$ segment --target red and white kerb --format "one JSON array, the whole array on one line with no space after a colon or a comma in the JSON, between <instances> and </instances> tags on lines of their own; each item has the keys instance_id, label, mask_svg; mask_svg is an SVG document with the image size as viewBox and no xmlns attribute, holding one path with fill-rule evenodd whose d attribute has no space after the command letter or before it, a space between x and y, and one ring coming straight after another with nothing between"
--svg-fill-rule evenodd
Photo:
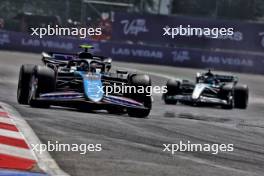
<instances>
[{"instance_id":1,"label":"red and white kerb","mask_svg":"<svg viewBox=\"0 0 264 176\"><path fill-rule=\"evenodd\" d=\"M34 167L37 163L36 159L33 153L27 143L23 135L19 131L10 115L0 106L0 169L10 169L25 170L29 171L34 168Z\"/></svg>"}]
</instances>

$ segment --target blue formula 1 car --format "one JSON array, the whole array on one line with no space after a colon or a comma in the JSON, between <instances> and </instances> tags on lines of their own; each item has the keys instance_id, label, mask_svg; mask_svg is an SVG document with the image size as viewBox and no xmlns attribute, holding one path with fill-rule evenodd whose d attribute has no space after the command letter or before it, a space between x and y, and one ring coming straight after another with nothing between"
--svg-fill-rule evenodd
<instances>
[{"instance_id":1,"label":"blue formula 1 car","mask_svg":"<svg viewBox=\"0 0 264 176\"><path fill-rule=\"evenodd\" d=\"M42 61L44 65L21 65L17 93L17 99L20 104L29 105L33 107L47 108L51 105L72 107L84 110L92 110L105 109L110 113L117 114L126 113L130 116L143 118L149 115L152 105L152 99L150 93L139 91L136 90L140 88L151 86L151 81L148 75L132 73L128 73L127 71L119 70L115 72L110 72L112 59L91 54L88 50L94 47L87 45L80 45L85 50L77 54L53 53L42 53ZM134 88L133 92L106 92L107 87L109 91L111 86L117 88L119 85L120 87L129 86Z\"/></svg>"}]
</instances>

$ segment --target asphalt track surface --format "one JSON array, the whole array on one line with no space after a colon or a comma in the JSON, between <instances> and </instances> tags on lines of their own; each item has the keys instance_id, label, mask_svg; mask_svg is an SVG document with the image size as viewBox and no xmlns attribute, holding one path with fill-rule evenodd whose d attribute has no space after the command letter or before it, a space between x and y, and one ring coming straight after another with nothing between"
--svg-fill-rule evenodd
<instances>
[{"instance_id":1,"label":"asphalt track surface","mask_svg":"<svg viewBox=\"0 0 264 176\"><path fill-rule=\"evenodd\" d=\"M88 113L78 112L77 110L57 107L53 107L49 109L33 109L27 106L19 105L16 101L16 91L19 69L20 65L28 63L35 64L40 63L40 55L1 51L0 56L0 101L8 103L16 108L33 129L43 143L58 141L65 144L82 144L97 143L102 144L103 151L99 152L91 152L81 155L77 152L49 152L63 170L74 176L143 176L161 176L165 175L194 176L249 176L253 175L262 176L264 172L264 77L258 75L238 74L241 82L249 85L250 91L250 103L248 110L224 110L217 108L199 107L193 107L182 105L165 105L161 100L161 95L155 93L153 109L149 118L144 119L132 118L125 115L111 115L103 111ZM179 143L180 140L195 143L227 143L234 143L234 152L224 152L213 155L207 152L178 152L173 155L168 152L163 152L163 144ZM172 67L114 62L113 64L121 67L142 70L148 73L155 73L186 78L193 78L197 70ZM164 85L167 79L157 76L152 76L152 85Z\"/></svg>"}]
</instances>

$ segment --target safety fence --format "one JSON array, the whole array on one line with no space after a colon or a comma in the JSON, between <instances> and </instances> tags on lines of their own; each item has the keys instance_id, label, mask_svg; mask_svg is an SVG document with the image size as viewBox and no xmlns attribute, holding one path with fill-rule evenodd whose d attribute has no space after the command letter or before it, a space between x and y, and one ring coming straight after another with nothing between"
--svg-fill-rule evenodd
<instances>
[{"instance_id":1,"label":"safety fence","mask_svg":"<svg viewBox=\"0 0 264 176\"><path fill-rule=\"evenodd\" d=\"M264 55L256 54L218 51L184 48L161 47L145 45L121 43L106 41L94 41L75 38L69 38L53 36L45 37L41 39L24 33L5 31L0 31L0 49L5 50L12 50L39 53L43 51L53 51L70 53L80 51L78 47L80 44L87 43L94 45L94 52L97 54L111 57L114 60L129 62L135 62L152 64L167 65L180 67L203 68L211 68L220 70L264 74Z\"/></svg>"}]
</instances>

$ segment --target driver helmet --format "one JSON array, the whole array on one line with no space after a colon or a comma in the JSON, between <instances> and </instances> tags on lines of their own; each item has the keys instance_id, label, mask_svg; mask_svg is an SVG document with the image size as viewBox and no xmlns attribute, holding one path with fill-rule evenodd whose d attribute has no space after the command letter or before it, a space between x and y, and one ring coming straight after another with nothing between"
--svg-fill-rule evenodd
<instances>
[{"instance_id":1,"label":"driver helmet","mask_svg":"<svg viewBox=\"0 0 264 176\"><path fill-rule=\"evenodd\" d=\"M207 73L205 73L205 76L209 77L213 77L214 75L210 69L209 69Z\"/></svg>"},{"instance_id":2,"label":"driver helmet","mask_svg":"<svg viewBox=\"0 0 264 176\"><path fill-rule=\"evenodd\" d=\"M206 74L205 72L205 83L212 84L216 83L215 82L215 78L214 75L211 71L210 68Z\"/></svg>"},{"instance_id":3,"label":"driver helmet","mask_svg":"<svg viewBox=\"0 0 264 176\"><path fill-rule=\"evenodd\" d=\"M80 63L78 67L78 70L81 71L88 71L89 70L89 66L87 62L83 61L81 62Z\"/></svg>"}]
</instances>

